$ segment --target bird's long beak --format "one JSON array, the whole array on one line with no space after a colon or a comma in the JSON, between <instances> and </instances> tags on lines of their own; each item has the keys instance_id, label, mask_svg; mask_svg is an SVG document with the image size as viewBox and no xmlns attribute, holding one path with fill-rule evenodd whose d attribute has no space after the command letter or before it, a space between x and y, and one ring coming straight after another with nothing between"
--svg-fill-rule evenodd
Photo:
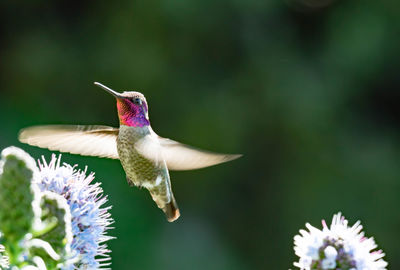
<instances>
[{"instance_id":1,"label":"bird's long beak","mask_svg":"<svg viewBox=\"0 0 400 270\"><path fill-rule=\"evenodd\" d=\"M120 99L124 98L121 94L117 92L102 84L98 82L94 82L94 84L100 87L108 92L117 98L122 98Z\"/></svg>"}]
</instances>

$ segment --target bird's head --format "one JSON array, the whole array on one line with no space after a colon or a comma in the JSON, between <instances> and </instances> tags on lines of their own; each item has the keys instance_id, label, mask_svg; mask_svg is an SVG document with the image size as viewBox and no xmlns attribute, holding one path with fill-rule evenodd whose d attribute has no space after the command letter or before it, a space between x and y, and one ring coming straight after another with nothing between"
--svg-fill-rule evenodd
<instances>
[{"instance_id":1,"label":"bird's head","mask_svg":"<svg viewBox=\"0 0 400 270\"><path fill-rule=\"evenodd\" d=\"M120 125L123 125L135 127L141 127L150 125L148 113L148 107L147 102L143 94L134 91L130 91L119 93L97 82L93 83L100 87L108 92L114 96L117 100L117 106Z\"/></svg>"}]
</instances>

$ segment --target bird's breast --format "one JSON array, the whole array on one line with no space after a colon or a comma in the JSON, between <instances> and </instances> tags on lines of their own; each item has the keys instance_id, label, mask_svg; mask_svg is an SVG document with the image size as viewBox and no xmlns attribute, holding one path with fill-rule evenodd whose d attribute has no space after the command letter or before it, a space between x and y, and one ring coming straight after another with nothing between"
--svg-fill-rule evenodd
<instances>
[{"instance_id":1,"label":"bird's breast","mask_svg":"<svg viewBox=\"0 0 400 270\"><path fill-rule=\"evenodd\" d=\"M130 127L122 125L120 128L119 134L117 140L117 147L120 160L128 178L136 185L139 186L145 185L147 183L155 181L159 173L159 169L156 165L155 162L145 157L138 151L136 146L140 141L145 139L145 137L150 135L149 129L145 127Z\"/></svg>"}]
</instances>

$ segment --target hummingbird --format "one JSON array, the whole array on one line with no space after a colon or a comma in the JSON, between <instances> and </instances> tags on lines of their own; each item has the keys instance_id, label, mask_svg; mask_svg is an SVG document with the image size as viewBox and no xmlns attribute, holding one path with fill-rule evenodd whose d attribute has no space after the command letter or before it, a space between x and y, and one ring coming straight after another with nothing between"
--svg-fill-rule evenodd
<instances>
[{"instance_id":1,"label":"hummingbird","mask_svg":"<svg viewBox=\"0 0 400 270\"><path fill-rule=\"evenodd\" d=\"M168 221L172 222L179 218L180 212L173 193L170 180L169 170L190 170L202 168L233 160L238 158L242 155L223 154L202 150L180 143L176 141L158 136L153 130L150 124L147 100L142 93L134 91L117 92L97 81L93 83L115 97L120 126L116 128L102 125L49 125L26 127L19 132L19 141L31 145L58 151L87 156L95 156L104 158L119 159L126 174L127 181L130 185L146 188L157 205L165 214Z\"/></svg>"}]
</instances>

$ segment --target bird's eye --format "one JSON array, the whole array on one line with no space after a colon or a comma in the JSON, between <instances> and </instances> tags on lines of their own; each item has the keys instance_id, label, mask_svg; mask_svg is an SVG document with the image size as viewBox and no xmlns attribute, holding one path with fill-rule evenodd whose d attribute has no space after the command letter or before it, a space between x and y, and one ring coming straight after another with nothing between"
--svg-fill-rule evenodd
<instances>
[{"instance_id":1,"label":"bird's eye","mask_svg":"<svg viewBox=\"0 0 400 270\"><path fill-rule=\"evenodd\" d=\"M137 105L142 105L142 100L139 98L134 98L132 101Z\"/></svg>"}]
</instances>

